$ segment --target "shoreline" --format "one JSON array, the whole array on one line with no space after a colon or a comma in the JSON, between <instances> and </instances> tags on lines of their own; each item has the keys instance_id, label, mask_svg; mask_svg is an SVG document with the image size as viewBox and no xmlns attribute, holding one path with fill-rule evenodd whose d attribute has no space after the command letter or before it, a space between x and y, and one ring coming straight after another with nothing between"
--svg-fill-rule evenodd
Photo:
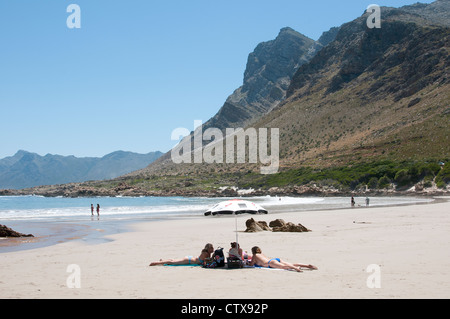
<instances>
[{"instance_id":1,"label":"shoreline","mask_svg":"<svg viewBox=\"0 0 450 319\"><path fill-rule=\"evenodd\" d=\"M79 198L106 197L171 197L175 196L188 197L203 197L218 198L239 196L244 197L267 196L320 196L324 197L355 196L370 196L374 197L385 196L422 196L426 197L433 196L450 196L450 188L440 189L435 187L427 188L418 188L412 187L408 189L377 189L361 191L343 191L330 186L305 185L297 186L275 187L266 190L258 189L239 189L236 187L225 187L213 190L177 188L170 190L146 190L139 187L134 187L127 184L120 187L110 189L87 186L76 184L65 184L63 185L56 185L42 186L24 189L0 189L0 196L33 196L56 197Z\"/></svg>"},{"instance_id":2,"label":"shoreline","mask_svg":"<svg viewBox=\"0 0 450 319\"><path fill-rule=\"evenodd\" d=\"M79 241L71 241L37 249L0 254L0 298L87 298L212 299L263 299L336 298L340 299L361 298L384 298L388 299L409 298L449 298L448 270L450 266L450 232L450 201L444 200L421 205L374 207L368 210L361 209L325 210L310 212L293 212L257 216L257 220L270 221L279 217L287 222L300 223L313 231L305 233L279 233L269 232L245 233L245 222L251 215L228 216L179 220L161 220L131 224L130 231L106 236L110 241L92 246ZM281 258L290 262L298 262L315 265L320 269L301 273L252 269L241 269L225 271L198 267L148 267L148 263L164 258L178 258L199 253L207 241L228 251L230 242L236 238L236 220L241 248L248 251L257 244L267 256ZM78 265L81 271L81 288L70 289L66 283L71 273L67 273L68 265ZM371 273L366 270L372 265L378 265L380 269L381 288L370 288L367 283Z\"/></svg>"},{"instance_id":3,"label":"shoreline","mask_svg":"<svg viewBox=\"0 0 450 319\"><path fill-rule=\"evenodd\" d=\"M36 249L74 240L84 242L90 244L96 244L109 241L106 236L130 231L133 224L144 222L152 222L158 220L164 220L168 219L179 220L194 218L208 218L203 215L199 216L188 215L190 216L162 217L134 217L124 220L112 220L107 217L97 218L96 216L84 219L72 220L52 220L46 221L20 220L14 220L7 224L26 232L38 234L33 238L3 238L0 242L0 254L10 252L23 250ZM379 207L389 207L419 205L424 205L441 202L450 201L450 197L426 197L433 201L427 202L419 202L377 205L367 206L359 205L352 207L341 207L319 208L304 210L299 212L330 211L338 211L348 209L371 209ZM292 207L282 209L278 206L278 210L272 211L268 215L276 215L286 213L295 213L296 209ZM250 218L262 215L244 215ZM308 196L302 196L301 197L308 198Z\"/></svg>"},{"instance_id":4,"label":"shoreline","mask_svg":"<svg viewBox=\"0 0 450 319\"><path fill-rule=\"evenodd\" d=\"M13 220L7 223L9 227L28 233L35 235L33 238L0 238L0 254L17 251L37 249L71 241L80 241L89 244L97 244L106 242L110 240L107 236L131 231L133 224L144 222L153 222L159 220L180 220L196 218L218 218L216 217L206 217L202 215L191 215L183 216L154 217L135 216L128 219L121 220L117 220L106 217L99 218L96 216L84 219L52 220ZM418 202L375 205L367 206L358 204L354 207L339 207L319 208L298 211L292 205L284 207L282 206L270 211L269 215L277 215L286 213L326 211L339 211L349 209L353 210L362 209L372 209L382 207L396 207L418 205L427 205L429 204L450 201L450 197L440 196L442 197L427 196L428 202ZM256 214L256 215L247 214L248 218L258 218L263 215ZM297 196L307 198L310 196ZM377 198L383 198L383 196Z\"/></svg>"},{"instance_id":5,"label":"shoreline","mask_svg":"<svg viewBox=\"0 0 450 319\"><path fill-rule=\"evenodd\" d=\"M13 221L8 223L12 228L25 229L34 233L36 237L30 238L21 237L19 238L0 238L0 255L13 252L39 249L73 241L78 241L90 245L95 245L105 243L111 241L108 236L130 231L133 224L139 222L136 220L120 221L102 220L94 219L96 220L51 221Z\"/></svg>"}]
</instances>

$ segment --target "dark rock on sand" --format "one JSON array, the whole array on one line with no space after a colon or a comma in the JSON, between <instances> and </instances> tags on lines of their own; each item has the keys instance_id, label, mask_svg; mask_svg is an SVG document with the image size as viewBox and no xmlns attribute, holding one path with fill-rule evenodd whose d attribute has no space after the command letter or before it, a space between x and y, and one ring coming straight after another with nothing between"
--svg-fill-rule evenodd
<instances>
[{"instance_id":1,"label":"dark rock on sand","mask_svg":"<svg viewBox=\"0 0 450 319\"><path fill-rule=\"evenodd\" d=\"M312 231L300 224L296 225L294 223L288 222L285 226L281 227L275 227L271 230L274 232L307 232Z\"/></svg>"},{"instance_id":2,"label":"dark rock on sand","mask_svg":"<svg viewBox=\"0 0 450 319\"><path fill-rule=\"evenodd\" d=\"M248 220L247 219L246 224L247 228L245 232L254 232L263 231L268 230L266 231L271 231L271 229L267 224L265 221L256 221L252 218Z\"/></svg>"},{"instance_id":3,"label":"dark rock on sand","mask_svg":"<svg viewBox=\"0 0 450 319\"><path fill-rule=\"evenodd\" d=\"M282 219L277 219L275 220L270 222L269 225L271 227L284 227L286 224L284 220Z\"/></svg>"},{"instance_id":4,"label":"dark rock on sand","mask_svg":"<svg viewBox=\"0 0 450 319\"><path fill-rule=\"evenodd\" d=\"M35 237L31 234L28 234L28 235L17 232L6 226L2 225L0 225L0 237Z\"/></svg>"},{"instance_id":5,"label":"dark rock on sand","mask_svg":"<svg viewBox=\"0 0 450 319\"><path fill-rule=\"evenodd\" d=\"M252 218L248 220L247 219L246 224L247 228L245 232L255 232L267 230L267 231L280 232L308 232L312 231L307 228L300 224L296 225L291 222L286 222L282 219L277 219L269 223L269 225L264 221L256 221Z\"/></svg>"},{"instance_id":6,"label":"dark rock on sand","mask_svg":"<svg viewBox=\"0 0 450 319\"><path fill-rule=\"evenodd\" d=\"M269 226L272 227L272 231L275 232L307 232L312 231L300 224L296 225L295 224L291 222L287 222L287 224L284 220L280 219L277 219L269 223Z\"/></svg>"}]
</instances>

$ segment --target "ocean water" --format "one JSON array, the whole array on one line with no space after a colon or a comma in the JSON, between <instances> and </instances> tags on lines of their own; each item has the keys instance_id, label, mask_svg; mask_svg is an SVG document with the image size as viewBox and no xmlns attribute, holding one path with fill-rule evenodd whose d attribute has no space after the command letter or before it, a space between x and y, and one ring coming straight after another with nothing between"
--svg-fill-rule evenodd
<instances>
[{"instance_id":1,"label":"ocean water","mask_svg":"<svg viewBox=\"0 0 450 319\"><path fill-rule=\"evenodd\" d=\"M0 222L17 221L68 221L77 222L91 219L91 211L90 206L100 204L100 218L104 220L126 220L174 218L202 217L205 211L216 203L231 198L210 198L198 197L194 198L176 197L105 197L83 198L65 198L61 197L53 198L38 196L0 196ZM264 196L258 197L242 198L257 203L265 208L270 212L301 211L346 208L350 207L350 197L276 197ZM432 199L411 197L371 197L369 206L377 206L421 203L433 201ZM355 197L356 206L365 206L365 197ZM98 218L94 209L94 217Z\"/></svg>"},{"instance_id":2,"label":"ocean water","mask_svg":"<svg viewBox=\"0 0 450 319\"><path fill-rule=\"evenodd\" d=\"M37 238L16 240L0 239L0 253L5 252L46 246L69 240L80 240L90 244L102 243L109 240L106 235L128 231L130 224L135 222L168 219L201 218L218 218L204 216L204 212L217 203L231 198L210 198L198 197L194 198L176 197L104 197L82 198L50 198L38 196L0 196L0 223L22 233L32 234ZM258 197L242 198L254 202L262 206L272 214L294 211L312 213L316 210L350 208L350 197L276 197L264 196ZM370 197L370 206L399 205L431 202L433 199L411 197ZM355 197L356 206L365 206L365 197ZM95 206L100 203L100 217L94 209L94 216L91 216L91 204Z\"/></svg>"}]
</instances>

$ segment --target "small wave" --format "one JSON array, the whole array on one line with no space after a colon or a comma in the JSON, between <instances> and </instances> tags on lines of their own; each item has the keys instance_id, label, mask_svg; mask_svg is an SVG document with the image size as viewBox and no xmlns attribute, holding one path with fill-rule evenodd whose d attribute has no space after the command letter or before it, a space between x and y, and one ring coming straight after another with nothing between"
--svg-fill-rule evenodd
<instances>
[{"instance_id":1,"label":"small wave","mask_svg":"<svg viewBox=\"0 0 450 319\"><path fill-rule=\"evenodd\" d=\"M274 205L278 206L289 205L295 205L310 204L322 202L326 199L318 197L263 197L261 202L258 202L262 205L272 206Z\"/></svg>"},{"instance_id":2,"label":"small wave","mask_svg":"<svg viewBox=\"0 0 450 319\"><path fill-rule=\"evenodd\" d=\"M221 201L227 200L227 198L208 198L204 197L190 198L177 197L165 198L154 197L138 198L108 198L102 197L99 201L101 207L100 216L117 219L127 219L147 217L191 216L203 214L207 209ZM2 204L0 211L0 220L55 220L82 219L91 217L90 205L93 199L87 198L68 199L64 198L39 198L32 196L6 196L0 198ZM245 199L257 203L271 212L290 210L301 211L309 211L321 209L350 207L350 197L319 197L261 196L259 197L250 197ZM373 197L370 202L370 206L388 205L408 203L426 202L431 200L422 198L382 197ZM365 197L355 197L357 204L361 206L365 205Z\"/></svg>"}]
</instances>

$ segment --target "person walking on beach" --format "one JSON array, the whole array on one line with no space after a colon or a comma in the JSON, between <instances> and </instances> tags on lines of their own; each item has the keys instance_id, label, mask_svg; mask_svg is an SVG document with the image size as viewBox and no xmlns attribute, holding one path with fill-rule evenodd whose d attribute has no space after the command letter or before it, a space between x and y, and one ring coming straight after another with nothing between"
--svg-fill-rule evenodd
<instances>
[{"instance_id":1,"label":"person walking on beach","mask_svg":"<svg viewBox=\"0 0 450 319\"><path fill-rule=\"evenodd\" d=\"M212 244L208 243L202 251L199 257L189 256L187 256L181 259L169 259L165 260L161 259L157 262L151 262L148 266L169 265L203 265L206 260L210 258L211 258L211 254L214 252L214 248Z\"/></svg>"},{"instance_id":2,"label":"person walking on beach","mask_svg":"<svg viewBox=\"0 0 450 319\"><path fill-rule=\"evenodd\" d=\"M308 268L312 270L317 270L318 268L316 266L297 263L296 264L292 264L282 260L279 258L274 258L270 259L262 253L261 249L257 246L254 246L251 250L253 254L252 259L249 265L252 266L256 265L256 266L268 268L272 268L290 270L294 270L298 272L302 272L301 267Z\"/></svg>"},{"instance_id":3,"label":"person walking on beach","mask_svg":"<svg viewBox=\"0 0 450 319\"><path fill-rule=\"evenodd\" d=\"M370 201L369 197L366 197L365 202L366 202L366 206L369 206Z\"/></svg>"},{"instance_id":4,"label":"person walking on beach","mask_svg":"<svg viewBox=\"0 0 450 319\"><path fill-rule=\"evenodd\" d=\"M353 195L351 198L351 207L354 207L355 205L355 201Z\"/></svg>"},{"instance_id":5,"label":"person walking on beach","mask_svg":"<svg viewBox=\"0 0 450 319\"><path fill-rule=\"evenodd\" d=\"M99 203L98 205L97 203L97 209L96 207L97 215L99 218L100 207Z\"/></svg>"},{"instance_id":6,"label":"person walking on beach","mask_svg":"<svg viewBox=\"0 0 450 319\"><path fill-rule=\"evenodd\" d=\"M92 203L91 205L91 216L93 216L94 212L94 207Z\"/></svg>"}]
</instances>

